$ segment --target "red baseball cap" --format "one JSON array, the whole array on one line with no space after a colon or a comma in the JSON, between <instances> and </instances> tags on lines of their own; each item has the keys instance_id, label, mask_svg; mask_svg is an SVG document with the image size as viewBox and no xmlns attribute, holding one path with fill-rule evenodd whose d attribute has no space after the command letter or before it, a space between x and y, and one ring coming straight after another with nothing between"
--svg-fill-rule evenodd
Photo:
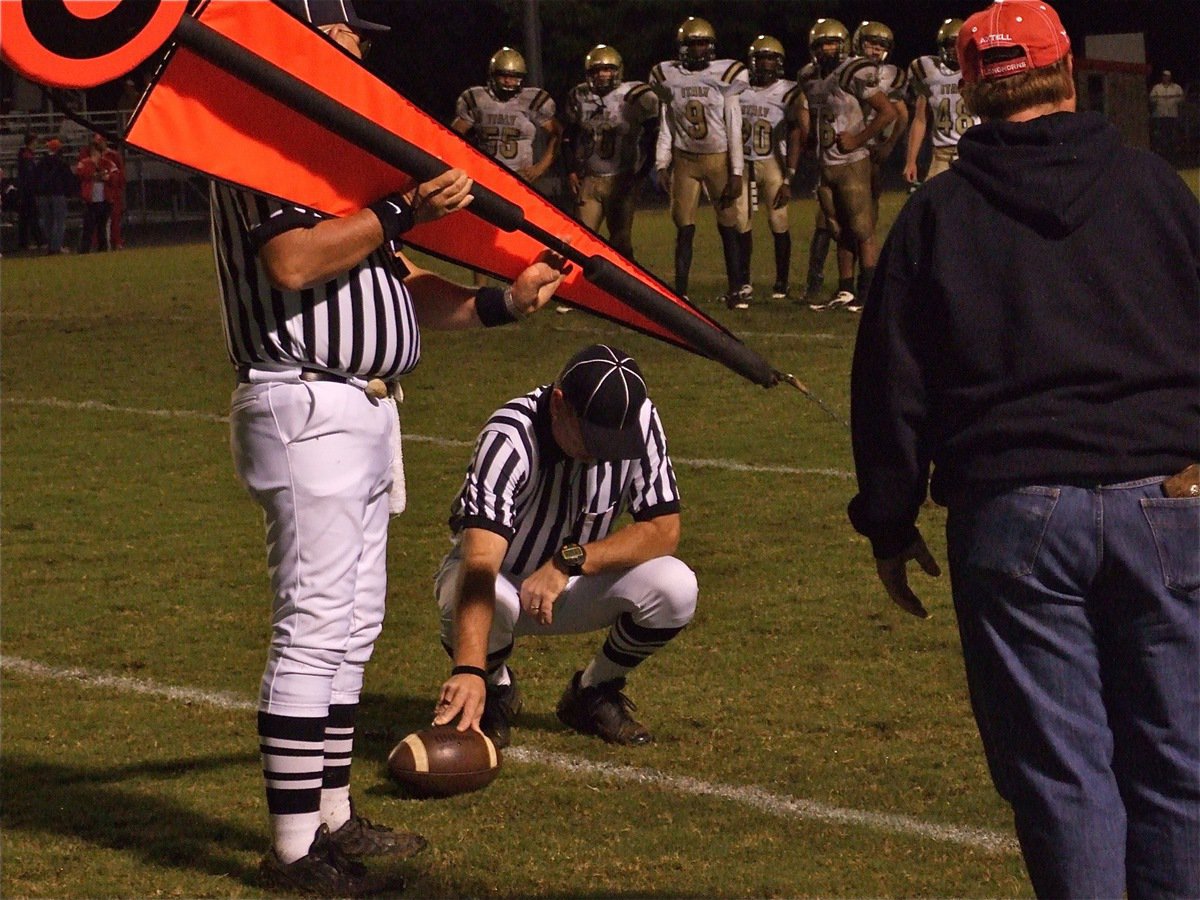
<instances>
[{"instance_id":1,"label":"red baseball cap","mask_svg":"<svg viewBox=\"0 0 1200 900\"><path fill-rule=\"evenodd\" d=\"M1055 64L1070 51L1070 40L1056 12L1050 5L1039 0L997 0L990 7L968 18L959 31L957 47L963 80L968 83L1002 79L1025 71ZM997 49L1011 52L992 54L985 61L983 52Z\"/></svg>"}]
</instances>

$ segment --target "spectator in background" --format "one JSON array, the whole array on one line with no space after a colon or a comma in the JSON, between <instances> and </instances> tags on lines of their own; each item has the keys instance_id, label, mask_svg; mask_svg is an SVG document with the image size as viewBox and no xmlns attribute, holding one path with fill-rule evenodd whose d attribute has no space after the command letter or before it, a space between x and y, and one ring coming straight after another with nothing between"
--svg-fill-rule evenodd
<instances>
[{"instance_id":1,"label":"spectator in background","mask_svg":"<svg viewBox=\"0 0 1200 900\"><path fill-rule=\"evenodd\" d=\"M1179 110L1184 98L1183 87L1174 81L1170 70L1163 70L1159 81L1149 91L1150 115L1150 136L1152 149L1168 160L1174 162L1177 156L1179 133Z\"/></svg>"},{"instance_id":2,"label":"spectator in background","mask_svg":"<svg viewBox=\"0 0 1200 900\"><path fill-rule=\"evenodd\" d=\"M44 246L45 239L38 220L35 186L36 153L37 137L33 132L27 132L24 136L24 144L18 154L16 178L17 244L18 250Z\"/></svg>"},{"instance_id":3,"label":"spectator in background","mask_svg":"<svg viewBox=\"0 0 1200 900\"><path fill-rule=\"evenodd\" d=\"M77 179L70 166L62 156L62 142L57 138L52 138L46 142L47 153L39 159L34 171L34 188L40 223L47 242L47 254L52 255L68 252L64 246L67 200L79 190Z\"/></svg>"},{"instance_id":4,"label":"spectator in background","mask_svg":"<svg viewBox=\"0 0 1200 900\"><path fill-rule=\"evenodd\" d=\"M109 247L113 250L123 249L124 245L121 226L125 208L125 189L126 185L124 157L120 151L108 145L106 140L102 135L96 134L93 141L99 141L102 151L102 158L112 164L113 170L107 185L107 192L111 207L108 225L109 233Z\"/></svg>"},{"instance_id":5,"label":"spectator in background","mask_svg":"<svg viewBox=\"0 0 1200 900\"><path fill-rule=\"evenodd\" d=\"M110 182L115 182L117 175L116 167L112 160L105 157L106 142L97 134L88 147L86 155L76 164L75 173L78 177L80 194L85 204L83 222L78 249L81 254L88 253L94 245L98 250L109 251L108 232L107 228L112 209L112 195Z\"/></svg>"}]
</instances>

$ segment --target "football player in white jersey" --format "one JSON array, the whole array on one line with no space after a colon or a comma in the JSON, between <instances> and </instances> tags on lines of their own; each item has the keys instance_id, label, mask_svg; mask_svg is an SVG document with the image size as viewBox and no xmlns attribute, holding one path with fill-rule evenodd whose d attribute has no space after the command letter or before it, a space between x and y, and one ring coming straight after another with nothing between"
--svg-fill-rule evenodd
<instances>
[{"instance_id":1,"label":"football player in white jersey","mask_svg":"<svg viewBox=\"0 0 1200 900\"><path fill-rule=\"evenodd\" d=\"M623 80L623 60L615 48L602 44L593 48L584 59L585 81L570 89L564 108L564 156L567 162L569 184L576 201L578 220L594 231L599 231L602 222L606 221L611 245L627 257L633 258L631 234L637 181L653 160L653 143L659 111L659 99L645 82Z\"/></svg>"},{"instance_id":2,"label":"football player in white jersey","mask_svg":"<svg viewBox=\"0 0 1200 900\"><path fill-rule=\"evenodd\" d=\"M852 52L856 56L876 61L880 89L885 91L897 115L896 122L872 140L869 145L872 165L872 197L875 216L878 222L879 201L882 191L882 168L908 127L909 113L905 97L907 82L907 70L886 61L894 45L894 32L886 24L876 21L864 21L856 29L852 37ZM864 112L869 122L875 111L868 107Z\"/></svg>"},{"instance_id":3,"label":"football player in white jersey","mask_svg":"<svg viewBox=\"0 0 1200 900\"><path fill-rule=\"evenodd\" d=\"M451 127L458 133L472 137L478 147L530 183L536 182L549 168L555 158L561 138L561 127L555 117L556 105L547 91L531 86L525 87L526 65L521 53L504 46L489 60L487 85L470 87L459 96L456 106L456 115ZM544 131L547 139L541 157L534 162L534 141L539 131Z\"/></svg>"},{"instance_id":4,"label":"football player in white jersey","mask_svg":"<svg viewBox=\"0 0 1200 900\"><path fill-rule=\"evenodd\" d=\"M909 66L909 89L915 96L912 126L908 137L904 177L909 183L918 184L917 159L927 133L931 136L932 156L925 180L944 172L957 156L958 141L966 130L979 122L979 118L971 114L959 93L960 69L956 44L963 20L952 18L944 21L936 34L937 54L918 57Z\"/></svg>"},{"instance_id":5,"label":"football player in white jersey","mask_svg":"<svg viewBox=\"0 0 1200 900\"><path fill-rule=\"evenodd\" d=\"M772 299L787 298L791 250L787 203L791 200L790 180L794 175L801 151L800 134L800 114L808 106L804 94L795 81L783 78L785 50L775 37L760 35L750 44L747 59L751 87L739 95L742 117L743 151L746 168L745 185L739 203L739 235L744 284L750 284L750 264L752 253L752 218L755 208L761 204L767 211L768 224L774 241L776 275Z\"/></svg>"},{"instance_id":6,"label":"football player in white jersey","mask_svg":"<svg viewBox=\"0 0 1200 900\"><path fill-rule=\"evenodd\" d=\"M662 103L655 161L660 186L669 187L673 220L677 229L675 253L675 287L678 294L686 295L692 256L696 213L702 186L715 206L729 289L723 300L732 308L752 292L748 285L743 288L737 226L737 198L741 195L743 170L741 113L736 95L748 85L747 69L740 61L715 58L716 34L709 22L692 16L678 28L679 59L661 62L652 69L649 82Z\"/></svg>"},{"instance_id":7,"label":"football player in white jersey","mask_svg":"<svg viewBox=\"0 0 1200 900\"><path fill-rule=\"evenodd\" d=\"M844 58L847 31L839 22L830 30L837 40L831 39L822 24L831 20L819 20L809 35L815 64L822 72L829 64L828 45L833 44L837 67L824 78L820 89L807 88L811 116L815 114L821 177L818 199L838 245L839 286L830 302L810 304L813 309L844 308L856 311L861 308L855 301L854 260L856 255L860 262L859 293L866 293L878 256L871 188L870 140L896 122L896 112L879 82L877 64L869 58ZM872 108L875 114L868 123L863 111ZM814 94L821 100L812 110Z\"/></svg>"}]
</instances>

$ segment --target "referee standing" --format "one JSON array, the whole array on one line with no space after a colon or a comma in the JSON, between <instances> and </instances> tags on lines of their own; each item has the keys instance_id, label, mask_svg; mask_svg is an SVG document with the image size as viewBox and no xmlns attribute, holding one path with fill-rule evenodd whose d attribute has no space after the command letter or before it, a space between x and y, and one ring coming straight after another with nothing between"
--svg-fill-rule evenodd
<instances>
[{"instance_id":1,"label":"referee standing","mask_svg":"<svg viewBox=\"0 0 1200 900\"><path fill-rule=\"evenodd\" d=\"M492 415L479 437L450 521L455 541L435 581L445 643L456 665L441 691L434 724L446 724L461 712L459 729L479 728L502 747L509 743L510 722L522 705L513 675L506 664L516 637L608 631L605 642L585 669L575 673L557 707L558 718L574 730L615 743L640 745L652 741L650 732L630 716L631 703L623 692L626 674L679 633L693 618L698 593L695 574L674 556L680 536L679 496L662 426L635 360L607 345L591 345L574 356L556 380L506 404ZM614 522L628 509L635 522L614 532Z\"/></svg>"},{"instance_id":2,"label":"referee standing","mask_svg":"<svg viewBox=\"0 0 1200 900\"><path fill-rule=\"evenodd\" d=\"M420 354L419 326L453 329L506 324L549 302L566 271L559 259L531 264L509 288L464 288L413 266L391 248L406 229L467 207L473 181L454 168L402 195L389 195L354 214L339 219L218 184L211 186L212 230L229 354L239 376L231 407L231 445L237 475L264 510L268 564L273 592L272 637L259 698L258 730L274 841L260 868L265 881L277 888L336 896L356 896L386 887L357 860L367 855L408 856L424 847L425 839L373 824L354 812L349 787L355 720L365 665L384 621L388 513L403 508L397 378L417 366ZM282 4L358 59L362 57L363 32L385 28L359 19L347 0L288 0Z\"/></svg>"}]
</instances>

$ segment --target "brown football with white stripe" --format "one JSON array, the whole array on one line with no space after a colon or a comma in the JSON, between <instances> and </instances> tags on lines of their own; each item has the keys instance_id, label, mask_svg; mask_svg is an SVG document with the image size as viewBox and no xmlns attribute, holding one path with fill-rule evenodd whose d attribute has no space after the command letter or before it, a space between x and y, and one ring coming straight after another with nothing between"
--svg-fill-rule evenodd
<instances>
[{"instance_id":1,"label":"brown football with white stripe","mask_svg":"<svg viewBox=\"0 0 1200 900\"><path fill-rule=\"evenodd\" d=\"M474 730L460 731L453 725L442 725L414 732L403 739L391 752L388 759L389 774L412 796L422 798L452 796L480 789L491 783L499 772L502 756L490 738Z\"/></svg>"}]
</instances>

